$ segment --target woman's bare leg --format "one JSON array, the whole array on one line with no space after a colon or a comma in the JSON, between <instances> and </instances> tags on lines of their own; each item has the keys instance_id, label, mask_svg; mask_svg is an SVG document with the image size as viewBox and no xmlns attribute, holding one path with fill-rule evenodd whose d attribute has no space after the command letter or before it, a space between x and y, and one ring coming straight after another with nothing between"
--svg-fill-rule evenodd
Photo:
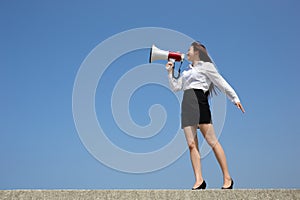
<instances>
[{"instance_id":1,"label":"woman's bare leg","mask_svg":"<svg viewBox=\"0 0 300 200\"><path fill-rule=\"evenodd\" d=\"M194 171L195 179L195 183L193 187L194 188L195 188L201 185L203 181L203 179L201 169L200 155L198 147L197 127L198 126L189 126L184 128L184 131L187 142L190 152L190 157L192 164L193 169Z\"/></svg>"},{"instance_id":2,"label":"woman's bare leg","mask_svg":"<svg viewBox=\"0 0 300 200\"><path fill-rule=\"evenodd\" d=\"M231 183L231 177L229 173L226 157L225 153L221 145L216 137L213 125L211 124L200 124L199 126L200 130L202 133L207 142L212 148L214 153L221 168L223 175L223 187L229 187Z\"/></svg>"}]
</instances>

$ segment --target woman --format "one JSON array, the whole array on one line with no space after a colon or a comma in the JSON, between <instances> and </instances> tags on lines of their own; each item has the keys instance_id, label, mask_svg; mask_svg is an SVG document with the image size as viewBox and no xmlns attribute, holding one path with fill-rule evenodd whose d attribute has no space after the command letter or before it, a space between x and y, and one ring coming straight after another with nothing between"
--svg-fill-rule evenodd
<instances>
[{"instance_id":1,"label":"woman","mask_svg":"<svg viewBox=\"0 0 300 200\"><path fill-rule=\"evenodd\" d=\"M191 63L188 69L184 71L178 79L174 79L172 75L173 71L173 62L169 62L165 65L168 72L169 81L171 89L174 91L184 90L184 93L181 108L181 126L184 130L185 135L190 152L190 156L195 177L195 182L192 189L206 189L206 183L202 176L201 167L200 156L198 144L197 128L199 128L203 136L209 145L211 146L223 173L223 184L222 189L233 189L233 181L229 173L227 165L225 153L215 134L214 128L212 122L210 109L208 99L209 94L213 91L215 86L221 91L225 93L232 102L244 113L245 111L236 93L233 89L217 71L214 65L208 55L205 46L198 42L193 42L190 47L187 54L187 58Z\"/></svg>"}]
</instances>

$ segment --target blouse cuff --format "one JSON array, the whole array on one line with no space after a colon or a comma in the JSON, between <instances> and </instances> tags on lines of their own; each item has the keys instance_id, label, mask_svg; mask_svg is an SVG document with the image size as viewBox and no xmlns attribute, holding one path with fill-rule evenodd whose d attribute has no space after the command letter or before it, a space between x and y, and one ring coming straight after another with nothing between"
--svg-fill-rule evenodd
<instances>
[{"instance_id":1,"label":"blouse cuff","mask_svg":"<svg viewBox=\"0 0 300 200\"><path fill-rule=\"evenodd\" d=\"M232 101L234 104L241 101L239 99L238 97L234 97L236 98L232 99Z\"/></svg>"}]
</instances>

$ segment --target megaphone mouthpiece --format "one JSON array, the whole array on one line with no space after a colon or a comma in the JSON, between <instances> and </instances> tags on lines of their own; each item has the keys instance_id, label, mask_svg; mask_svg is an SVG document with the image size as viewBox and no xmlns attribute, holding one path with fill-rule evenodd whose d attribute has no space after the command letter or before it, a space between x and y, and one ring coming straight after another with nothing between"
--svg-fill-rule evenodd
<instances>
[{"instance_id":1,"label":"megaphone mouthpiece","mask_svg":"<svg viewBox=\"0 0 300 200\"><path fill-rule=\"evenodd\" d=\"M182 54L179 52L169 52L168 59L168 60L173 59L178 62L179 62L184 60L184 54Z\"/></svg>"}]
</instances>

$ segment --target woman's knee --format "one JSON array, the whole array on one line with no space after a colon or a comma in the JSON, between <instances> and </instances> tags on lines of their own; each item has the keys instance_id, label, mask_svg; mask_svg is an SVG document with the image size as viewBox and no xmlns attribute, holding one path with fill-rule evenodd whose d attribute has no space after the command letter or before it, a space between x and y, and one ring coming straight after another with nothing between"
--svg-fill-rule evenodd
<instances>
[{"instance_id":1,"label":"woman's knee","mask_svg":"<svg viewBox=\"0 0 300 200\"><path fill-rule=\"evenodd\" d=\"M215 137L205 136L205 138L206 142L210 145L209 146L213 148L218 142L217 138Z\"/></svg>"},{"instance_id":2,"label":"woman's knee","mask_svg":"<svg viewBox=\"0 0 300 200\"><path fill-rule=\"evenodd\" d=\"M189 142L188 143L188 147L190 151L197 148L196 142L195 141L191 141Z\"/></svg>"}]
</instances>

